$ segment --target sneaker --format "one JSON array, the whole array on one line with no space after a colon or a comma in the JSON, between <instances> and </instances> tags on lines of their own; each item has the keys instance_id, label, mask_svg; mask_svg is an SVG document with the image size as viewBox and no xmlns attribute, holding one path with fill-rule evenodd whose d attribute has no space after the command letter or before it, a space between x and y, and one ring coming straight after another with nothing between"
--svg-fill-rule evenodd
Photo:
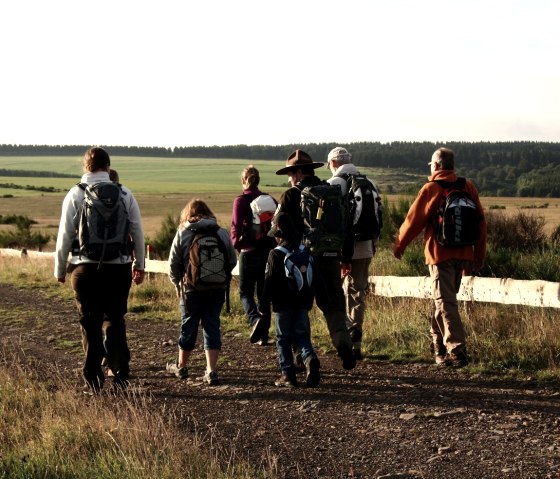
<instances>
[{"instance_id":1,"label":"sneaker","mask_svg":"<svg viewBox=\"0 0 560 479\"><path fill-rule=\"evenodd\" d=\"M452 368L461 368L467 366L469 362L466 353L466 351L462 351L457 354L449 354L446 356L446 360Z\"/></svg>"},{"instance_id":2,"label":"sneaker","mask_svg":"<svg viewBox=\"0 0 560 479\"><path fill-rule=\"evenodd\" d=\"M211 385L215 385L219 384L219 380L218 375L216 371L207 371L204 376L203 380L208 384Z\"/></svg>"},{"instance_id":3,"label":"sneaker","mask_svg":"<svg viewBox=\"0 0 560 479\"><path fill-rule=\"evenodd\" d=\"M297 381L297 377L296 379L295 373L290 375L286 373L283 372L275 381L275 386L280 387L286 387L291 388L296 387L298 386Z\"/></svg>"},{"instance_id":4,"label":"sneaker","mask_svg":"<svg viewBox=\"0 0 560 479\"><path fill-rule=\"evenodd\" d=\"M260 317L253 323L250 338L250 343L254 344L260 341L264 337L266 337L266 331L264 330L266 325L264 317Z\"/></svg>"},{"instance_id":5,"label":"sneaker","mask_svg":"<svg viewBox=\"0 0 560 479\"><path fill-rule=\"evenodd\" d=\"M363 360L363 356L360 348L358 347L353 347L353 352L354 356L357 361L359 360Z\"/></svg>"},{"instance_id":6,"label":"sneaker","mask_svg":"<svg viewBox=\"0 0 560 479\"><path fill-rule=\"evenodd\" d=\"M268 346L272 344L268 336L264 336L259 340L258 340L256 344L262 346Z\"/></svg>"},{"instance_id":7,"label":"sneaker","mask_svg":"<svg viewBox=\"0 0 560 479\"><path fill-rule=\"evenodd\" d=\"M188 370L186 366L184 367L179 367L176 362L172 362L174 363L167 363L166 368L167 372L174 374L174 375L180 379L184 379L188 377Z\"/></svg>"},{"instance_id":8,"label":"sneaker","mask_svg":"<svg viewBox=\"0 0 560 479\"><path fill-rule=\"evenodd\" d=\"M306 371L306 385L309 387L315 387L319 384L320 380L320 364L319 360L316 356L312 356L307 359L305 363Z\"/></svg>"},{"instance_id":9,"label":"sneaker","mask_svg":"<svg viewBox=\"0 0 560 479\"><path fill-rule=\"evenodd\" d=\"M355 368L356 364L356 359L352 349L346 345L342 345L337 348L339 357L342 359L342 367L346 370L351 370Z\"/></svg>"}]
</instances>

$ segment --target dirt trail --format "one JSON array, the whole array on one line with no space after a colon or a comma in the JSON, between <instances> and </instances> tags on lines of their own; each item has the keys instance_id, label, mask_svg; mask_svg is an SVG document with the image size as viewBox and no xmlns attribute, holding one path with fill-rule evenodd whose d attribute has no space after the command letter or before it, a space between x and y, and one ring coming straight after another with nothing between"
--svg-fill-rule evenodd
<instances>
[{"instance_id":1,"label":"dirt trail","mask_svg":"<svg viewBox=\"0 0 560 479\"><path fill-rule=\"evenodd\" d=\"M178 325L135 320L130 314L128 325L133 386L152 393L156 411L175 409L181 418L179 426L189 433L193 430L225 452L231 451L286 478L469 478L560 478L560 396L558 384L540 384L534 381L503 380L422 364L396 364L365 359L352 373L342 370L335 355L321 355L322 381L318 388L277 389L273 383L276 373L276 352L274 347L253 346L240 335L225 336L219 386L211 387L201 382L204 366L200 349L194 352L190 379L181 381L165 373L165 363L175 356ZM23 347L26 353L22 360L56 364L59 371L74 379L77 389L83 388L80 380L81 352L58 346L61 340L79 342L80 337L73 302L47 298L39 291L22 291L0 284L0 332L5 348Z\"/></svg>"}]
</instances>

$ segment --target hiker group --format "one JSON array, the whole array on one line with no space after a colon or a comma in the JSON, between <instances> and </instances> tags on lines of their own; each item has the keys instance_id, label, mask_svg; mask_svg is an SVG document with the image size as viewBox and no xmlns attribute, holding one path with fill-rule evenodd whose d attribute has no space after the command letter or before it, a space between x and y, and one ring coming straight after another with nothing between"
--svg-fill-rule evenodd
<instances>
[{"instance_id":1,"label":"hiker group","mask_svg":"<svg viewBox=\"0 0 560 479\"><path fill-rule=\"evenodd\" d=\"M328 152L326 167L333 176L324 182L314 172L325 165L299 149L291 153L277 175L287 175L290 186L277 200L259 188L261 174L252 164L241 172L242 193L233 200L230 232L218 225L215 215L204 201L194 198L183 208L169 256L169 277L176 291L181 313L177 359L165 365L168 372L182 379L189 376L188 364L201 325L206 364L203 380L210 385L218 384L218 359L221 348L220 315L226 301L233 269L238 265L240 301L247 319L252 344L264 346L271 344L269 336L274 312L274 326L280 373L273 384L280 387L298 386L297 371L302 370L304 384L315 388L321 381L320 360L312 345L309 312L315 302L322 314L343 369L352 370L363 357L362 340L370 266L378 245L383 223L382 201L378 187L352 163L352 155L342 146ZM144 240L139 208L132 192L110 177L110 156L100 147L85 152L83 180L69 191L63 203L55 257L55 277L63 283L67 272L71 272L85 355L83 375L90 388L99 392L105 380L104 363L117 387L128 385L130 353L127 344L124 318L131 283L140 284L144 277ZM462 275L481 269L485 257L486 227L483 210L474 184L454 173L454 152L441 147L432 155L430 180L422 187L395 239L393 255L400 260L408 244L424 230L425 258L430 272L435 309L430 326L435 364L460 368L468 363L465 333L456 301Z\"/></svg>"}]
</instances>

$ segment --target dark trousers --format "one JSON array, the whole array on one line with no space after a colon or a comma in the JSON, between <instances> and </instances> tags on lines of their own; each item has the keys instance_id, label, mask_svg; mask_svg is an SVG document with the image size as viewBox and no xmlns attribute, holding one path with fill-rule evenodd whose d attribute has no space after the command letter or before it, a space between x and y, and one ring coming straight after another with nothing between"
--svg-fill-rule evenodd
<instances>
[{"instance_id":1,"label":"dark trousers","mask_svg":"<svg viewBox=\"0 0 560 479\"><path fill-rule=\"evenodd\" d=\"M264 248L257 248L253 250L241 252L239 256L239 291L241 303L246 314L249 325L252 325L259 317L257 310L257 304L256 302L262 293L264 285L265 270L270 249ZM268 317L268 324L266 337L268 337L268 330L270 326L270 317Z\"/></svg>"},{"instance_id":2,"label":"dark trousers","mask_svg":"<svg viewBox=\"0 0 560 479\"><path fill-rule=\"evenodd\" d=\"M314 272L315 296L316 304L323 314L327 323L332 342L336 349L344 348L346 350L352 350L352 342L346 324L347 320L346 307L346 302L342 282L340 266L340 261L336 258L313 256Z\"/></svg>"},{"instance_id":3,"label":"dark trousers","mask_svg":"<svg viewBox=\"0 0 560 479\"><path fill-rule=\"evenodd\" d=\"M83 368L83 375L87 383L94 388L101 388L104 381L104 376L101 363L106 351L108 365L114 374L116 380L127 380L129 375L130 352L127 344L126 335L125 315L127 311L127 302L132 280L132 271L131 264L103 264L99 270L97 263L79 264L72 273L72 287L74 292L82 335L82 341L85 354L85 360ZM105 347L103 343L103 333L105 333Z\"/></svg>"}]
</instances>

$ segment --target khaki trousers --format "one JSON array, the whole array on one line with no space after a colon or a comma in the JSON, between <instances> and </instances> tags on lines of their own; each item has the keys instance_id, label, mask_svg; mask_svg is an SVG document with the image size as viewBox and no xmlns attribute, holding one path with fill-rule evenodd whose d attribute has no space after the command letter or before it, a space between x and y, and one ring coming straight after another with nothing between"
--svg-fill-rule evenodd
<instances>
[{"instance_id":1,"label":"khaki trousers","mask_svg":"<svg viewBox=\"0 0 560 479\"><path fill-rule=\"evenodd\" d=\"M369 271L369 267L373 258L363 258L361 259L353 259L351 273L344 278L343 286L346 299L347 325L348 329L354 328L358 331L362 332L365 312L365 301L369 287L368 279Z\"/></svg>"},{"instance_id":2,"label":"khaki trousers","mask_svg":"<svg viewBox=\"0 0 560 479\"><path fill-rule=\"evenodd\" d=\"M458 310L457 296L461 283L463 270L469 266L469 262L458 260L450 260L434 265L428 265L432 282L432 293L435 305L435 311L431 323L431 331L433 343L437 351L440 346L445 346L447 353L455 355L465 351L465 343L466 339L464 327Z\"/></svg>"}]
</instances>

